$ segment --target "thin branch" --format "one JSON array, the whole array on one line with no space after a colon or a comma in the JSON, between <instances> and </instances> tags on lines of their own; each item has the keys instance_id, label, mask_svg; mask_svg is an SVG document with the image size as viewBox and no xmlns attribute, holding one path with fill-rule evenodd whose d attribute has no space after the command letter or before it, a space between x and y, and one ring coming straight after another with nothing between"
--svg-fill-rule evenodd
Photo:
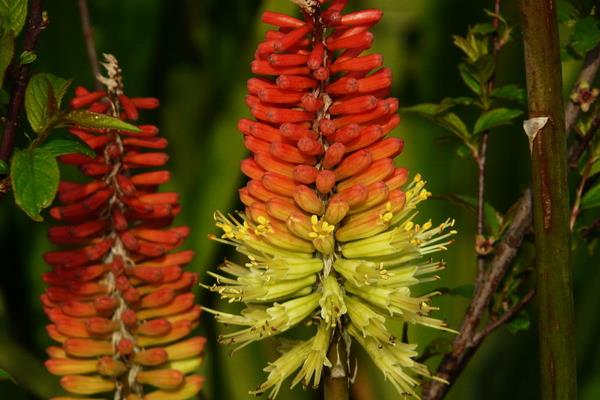
<instances>
[{"instance_id":1,"label":"thin branch","mask_svg":"<svg viewBox=\"0 0 600 400\"><path fill-rule=\"evenodd\" d=\"M485 130L482 134L480 145L476 153L476 161L478 169L477 194L477 208L476 212L477 218L475 244L477 259L477 269L476 286L481 285L481 280L484 276L485 256L479 249L479 240L485 241L484 235L485 229L485 179L487 160L487 150L489 130ZM501 0L495 0L494 6L494 10L496 17L493 18L492 24L496 31L493 35L491 41L493 52L494 63L497 63L498 54L502 47L498 42L498 35L497 31L499 24L499 17ZM490 97L495 85L495 71L487 84L487 96Z\"/></svg>"},{"instance_id":2,"label":"thin branch","mask_svg":"<svg viewBox=\"0 0 600 400\"><path fill-rule=\"evenodd\" d=\"M535 291L536 290L532 289L516 304L496 319L491 321L479 332L474 336L473 340L476 346L479 346L483 340L498 328L506 323L516 315L519 313L528 305L535 295Z\"/></svg>"},{"instance_id":3,"label":"thin branch","mask_svg":"<svg viewBox=\"0 0 600 400\"><path fill-rule=\"evenodd\" d=\"M575 84L575 88L582 82L587 82L591 85L595 80L600 68L600 44L593 49L589 51L586 55L582 68ZM580 107L569 100L565 107L565 124L567 137L572 132L580 113Z\"/></svg>"},{"instance_id":4,"label":"thin branch","mask_svg":"<svg viewBox=\"0 0 600 400\"><path fill-rule=\"evenodd\" d=\"M590 238L595 232L597 230L600 228L600 218L597 218L593 223L582 230L582 236L585 238Z\"/></svg>"},{"instance_id":5,"label":"thin branch","mask_svg":"<svg viewBox=\"0 0 600 400\"><path fill-rule=\"evenodd\" d=\"M568 155L569 155L568 162L569 168L573 170L577 169L579 161L582 155L587 148L597 132L600 128L600 112L594 118L591 124L590 128L583 138L578 141L576 146L572 146L569 150Z\"/></svg>"},{"instance_id":6,"label":"thin branch","mask_svg":"<svg viewBox=\"0 0 600 400\"><path fill-rule=\"evenodd\" d=\"M16 72L16 77L8 106L8 111L4 127L4 132L0 146L0 160L8 162L12 154L15 140L15 134L19 124L19 119L22 111L24 100L25 90L30 78L30 64L20 64ZM27 20L25 30L23 51L33 52L35 48L40 32L46 27L47 23L44 19L43 14L44 0L32 0L30 4L29 14Z\"/></svg>"},{"instance_id":7,"label":"thin branch","mask_svg":"<svg viewBox=\"0 0 600 400\"><path fill-rule=\"evenodd\" d=\"M102 84L96 79L100 74L100 70L94 36L94 31L92 25L88 6L86 0L78 0L78 5L82 29L87 53L95 84L96 90L102 90Z\"/></svg>"},{"instance_id":8,"label":"thin branch","mask_svg":"<svg viewBox=\"0 0 600 400\"><path fill-rule=\"evenodd\" d=\"M583 195L585 186L588 180L591 169L593 165L594 159L593 157L589 157L584 168L581 179L576 192L576 197L572 209L569 224L570 231L572 232L575 226L575 224L581 210L580 209L581 202ZM588 135L592 135L589 132Z\"/></svg>"},{"instance_id":9,"label":"thin branch","mask_svg":"<svg viewBox=\"0 0 600 400\"><path fill-rule=\"evenodd\" d=\"M496 246L494 256L490 263L488 271L482 281L482 285L476 288L472 301L465 316L458 335L453 342L452 351L446 354L439 365L435 375L450 382L446 384L435 381L424 389L423 399L439 400L445 395L480 344L473 341L482 317L489 304L494 293L508 270L520 246L524 236L531 226L531 193L528 189L521 197L517 204L514 219L500 243Z\"/></svg>"}]
</instances>

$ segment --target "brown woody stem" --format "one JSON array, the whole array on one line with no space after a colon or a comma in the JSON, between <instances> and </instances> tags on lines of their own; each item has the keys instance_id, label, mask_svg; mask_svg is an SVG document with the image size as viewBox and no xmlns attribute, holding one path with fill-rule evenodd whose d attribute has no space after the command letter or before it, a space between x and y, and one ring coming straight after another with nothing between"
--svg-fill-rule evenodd
<instances>
[{"instance_id":1,"label":"brown woody stem","mask_svg":"<svg viewBox=\"0 0 600 400\"><path fill-rule=\"evenodd\" d=\"M538 333L540 354L541 398L549 400L558 399L573 399L577 398L574 322L574 310L570 264L569 200L567 177L565 117L562 96L562 80L556 7L555 0L522 0L520 4L522 12L529 113L530 117L549 117L548 123L534 137L532 151L532 169L533 209L536 250L537 292L539 311Z\"/></svg>"},{"instance_id":2,"label":"brown woody stem","mask_svg":"<svg viewBox=\"0 0 600 400\"><path fill-rule=\"evenodd\" d=\"M6 120L4 126L4 132L0 146L0 160L8 162L12 154L15 140L15 134L18 127L20 117L23 107L25 92L30 76L30 64L20 64L16 70L16 78L11 93ZM43 18L43 14L44 0L31 0L30 6L25 28L24 42L23 51L34 52L39 34L46 26L46 22Z\"/></svg>"}]
</instances>

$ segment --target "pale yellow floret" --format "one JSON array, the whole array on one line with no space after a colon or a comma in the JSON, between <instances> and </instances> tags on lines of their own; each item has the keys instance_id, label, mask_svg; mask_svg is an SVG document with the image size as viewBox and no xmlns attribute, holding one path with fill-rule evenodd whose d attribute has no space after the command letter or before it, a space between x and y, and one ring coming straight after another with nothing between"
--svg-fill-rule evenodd
<instances>
[{"instance_id":1,"label":"pale yellow floret","mask_svg":"<svg viewBox=\"0 0 600 400\"><path fill-rule=\"evenodd\" d=\"M320 220L318 216L312 214L311 219L311 225L312 231L308 234L310 238L315 239L320 237L322 238L327 237L332 235L335 229L335 226L330 224L323 219Z\"/></svg>"},{"instance_id":2,"label":"pale yellow floret","mask_svg":"<svg viewBox=\"0 0 600 400\"><path fill-rule=\"evenodd\" d=\"M259 216L257 219L257 223L258 223L254 228L254 233L258 236L263 236L270 233L273 233L273 230L270 224L270 220L263 216Z\"/></svg>"},{"instance_id":3,"label":"pale yellow floret","mask_svg":"<svg viewBox=\"0 0 600 400\"><path fill-rule=\"evenodd\" d=\"M454 220L449 219L436 226L429 219L421 225L414 221L418 204L433 195L425 188L426 183L418 173L403 189L406 202L395 208L391 201L361 211L370 217L366 223L362 214L352 214L342 221L335 220L338 229L323 216L311 215L310 224L304 219L296 221L292 215L286 224L290 236L271 234L279 229L278 221L271 222L267 216L247 217L242 213L236 216L216 214L217 225L223 233L219 241L236 247L237 251L248 257L248 261L240 264L226 261L220 269L226 276L210 273L217 281L213 287L202 286L219 293L225 300L246 302L246 308L238 315L207 309L219 322L242 327L236 331L222 335L219 341L243 347L252 342L277 335L305 321L317 327L315 335L303 341L289 341L281 350L282 355L265 369L269 374L267 380L252 394L259 394L271 389L270 398L275 397L286 379L299 370L291 383L318 386L324 366L331 366L327 354L333 332L344 322L343 330L362 346L400 393L418 397L415 388L419 385L418 374L433 379L425 366L414 361L416 345L397 342L386 326L389 320L412 323L449 331L444 322L428 316L436 309L430 302L435 292L416 297L412 289L414 285L439 279L435 273L444 267L444 263L427 258L429 254L443 250L452 242ZM294 239L309 244L304 247Z\"/></svg>"},{"instance_id":4,"label":"pale yellow floret","mask_svg":"<svg viewBox=\"0 0 600 400\"><path fill-rule=\"evenodd\" d=\"M393 219L394 215L392 211L392 206L391 202L387 202L386 205L385 212L381 214L380 218L382 222L387 224L388 223Z\"/></svg>"}]
</instances>

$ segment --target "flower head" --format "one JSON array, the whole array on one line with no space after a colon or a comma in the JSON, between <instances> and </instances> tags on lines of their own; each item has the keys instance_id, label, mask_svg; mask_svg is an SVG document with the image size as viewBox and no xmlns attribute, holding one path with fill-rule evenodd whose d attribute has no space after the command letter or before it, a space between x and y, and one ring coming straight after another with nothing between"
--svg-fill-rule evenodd
<instances>
[{"instance_id":1,"label":"flower head","mask_svg":"<svg viewBox=\"0 0 600 400\"><path fill-rule=\"evenodd\" d=\"M202 388L203 378L194 374L201 362L205 339L201 337L186 338L198 323L201 310L190 291L197 280L196 274L183 271L182 267L192 260L192 251L174 251L189 234L188 227L169 227L180 210L177 193L157 192L158 186L170 180L170 173L162 168L169 157L162 151L168 144L154 125L139 125L139 132L99 129L71 129L72 133L89 145L96 153L95 157L76 155L62 156L61 162L78 166L89 179L83 183L61 181L58 195L61 204L50 209L51 216L62 224L49 229L49 240L65 249L45 253L44 259L53 268L43 276L48 286L42 297L45 311L51 321L47 328L49 335L60 345L48 347L49 360L45 364L51 373L62 376L61 384L69 393L132 400L188 399ZM107 56L108 77L101 78L108 90L93 92L79 86L70 105L76 109L82 108L132 121L138 120L138 110L158 108L158 100L153 98L131 98L124 95L120 69L114 57Z\"/></svg>"},{"instance_id":2,"label":"flower head","mask_svg":"<svg viewBox=\"0 0 600 400\"><path fill-rule=\"evenodd\" d=\"M234 216L217 213L216 220L223 233L214 239L233 246L249 260L244 265L226 261L219 273L211 273L216 283L207 287L228 301L246 303L240 315L211 310L220 322L239 326L238 330L221 336L220 342L242 346L267 337L279 335L304 322L315 327L315 336L283 346L281 357L267 367L268 379L253 393L258 394L270 389L274 398L285 379L300 370L291 382L318 385L324 367L332 367L327 355L337 335L362 345L377 365L401 393L416 395L417 376L429 376L427 368L413 360L416 345L397 342L386 323L392 320L446 329L445 323L429 316L434 309L430 302L435 293L414 295L412 288L420 283L438 278L433 274L444 266L428 258L430 254L445 249L455 232L452 219L435 226L430 220L420 225L416 219L418 205L431 195L419 174L409 183L408 170L394 166L393 159L403 150L403 140L385 136L399 124L398 100L389 96L392 81L390 68L384 68L381 54L363 54L374 42L369 29L381 19L382 11L374 9L344 13L347 0L300 1L304 19L267 11L261 19L272 27L258 47L250 67L257 76L249 80L246 102L254 118L240 120L238 126L252 155L240 164L249 181L239 193L246 210Z\"/></svg>"},{"instance_id":3,"label":"flower head","mask_svg":"<svg viewBox=\"0 0 600 400\"><path fill-rule=\"evenodd\" d=\"M583 81L579 83L577 87L570 97L571 101L579 106L583 112L588 112L591 106L596 100L600 92L599 88L591 88L588 82Z\"/></svg>"}]
</instances>

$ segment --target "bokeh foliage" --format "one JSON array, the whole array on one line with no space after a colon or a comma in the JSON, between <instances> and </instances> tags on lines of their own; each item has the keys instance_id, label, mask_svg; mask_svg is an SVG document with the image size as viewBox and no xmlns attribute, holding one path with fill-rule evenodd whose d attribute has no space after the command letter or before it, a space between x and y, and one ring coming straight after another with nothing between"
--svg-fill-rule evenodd
<instances>
[{"instance_id":1,"label":"bokeh foliage","mask_svg":"<svg viewBox=\"0 0 600 400\"><path fill-rule=\"evenodd\" d=\"M170 143L172 188L181 194L183 209L179 222L191 226L193 234L186 246L198 252L191 266L206 281L205 271L216 266L230 250L206 239L213 230L212 211L238 209L237 190L243 181L238 166L245 153L236 125L240 117L250 115L244 104L245 84L255 43L266 28L258 22L263 8L290 12L294 6L287 0L102 0L89 0L99 51L117 55L123 67L127 91L135 96L158 96L163 106L150 120L158 124ZM41 274L47 269L40 255L50 247L45 237L49 222L35 224L8 201L0 202L0 367L10 372L19 385L0 380L0 398L16 400L47 397L58 390L58 382L43 369L44 349L49 343L43 327L47 324L38 299L43 289ZM492 5L473 0L354 0L351 7L379 7L385 12L384 20L374 29L376 49L385 55L385 62L394 72L394 93L404 106L468 94L458 75L459 51L452 46L452 34L465 34L469 25L484 19L483 7ZM534 328L514 335L504 328L485 343L449 395L448 399L530 399L538 397L537 348ZM443 130L408 114L395 134L404 138L407 146L397 162L429 180L429 189L436 195L449 193L473 196L477 171L471 160L458 158L455 147L439 144ZM264 379L261 369L275 352L275 341L253 345L229 357L229 349L217 345L215 338L221 328L206 314L199 330L210 339L202 374L207 376L205 399L249 399L247 392ZM600 279L597 256L590 260L585 254L576 258L573 266L575 278L580 399L600 399L600 303L596 300ZM74 84L93 85L83 43L75 1L50 1L46 3L51 25L42 33L33 69L75 79ZM490 136L487 200L497 209L506 210L529 181L527 140L519 126L500 128ZM475 269L473 247L474 215L450 202L432 200L422 214L439 221L449 215L457 219L460 235L446 256L449 268L442 273L441 286L455 288L472 282ZM395 392L359 352L360 373L358 383L364 400L396 398ZM503 51L498 61L498 84L523 83L522 48L518 38ZM435 301L443 309L438 315L457 328L468 300L460 296L442 296ZM422 344L421 349L440 333L411 328L409 334ZM319 393L283 390L280 399L318 399ZM572 84L578 61L565 63L566 85ZM516 1L505 1L505 15L516 21ZM214 297L200 291L201 304L213 305ZM67 169L64 174L77 176Z\"/></svg>"}]
</instances>

